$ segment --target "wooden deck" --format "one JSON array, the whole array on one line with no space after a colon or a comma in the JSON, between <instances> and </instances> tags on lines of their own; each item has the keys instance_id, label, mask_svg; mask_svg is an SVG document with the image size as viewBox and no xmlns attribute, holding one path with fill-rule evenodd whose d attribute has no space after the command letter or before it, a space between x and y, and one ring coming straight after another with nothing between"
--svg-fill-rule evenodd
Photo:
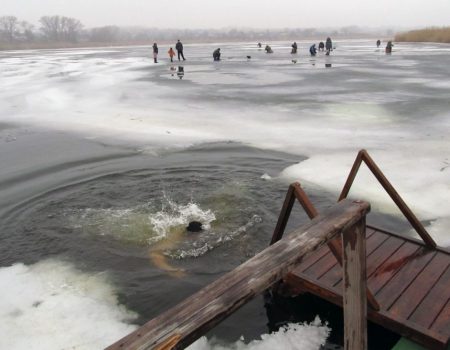
<instances>
[{"instance_id":1,"label":"wooden deck","mask_svg":"<svg viewBox=\"0 0 450 350\"><path fill-rule=\"evenodd\" d=\"M384 327L400 334L430 349L446 349L449 344L450 332L450 251L442 248L426 248L423 242L393 234L367 225L366 234L367 240L366 244L368 288L373 294L380 305L379 312L368 307L368 319ZM324 246L299 265L284 279L285 285L292 295L307 291L331 302L341 306L343 289L342 274L342 268L330 250L328 246Z\"/></svg>"}]
</instances>

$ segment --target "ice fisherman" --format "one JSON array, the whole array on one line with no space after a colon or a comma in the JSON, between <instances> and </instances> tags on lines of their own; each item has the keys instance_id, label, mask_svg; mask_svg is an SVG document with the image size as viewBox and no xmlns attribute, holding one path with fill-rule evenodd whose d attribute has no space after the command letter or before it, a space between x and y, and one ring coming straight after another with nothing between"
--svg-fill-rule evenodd
<instances>
[{"instance_id":1,"label":"ice fisherman","mask_svg":"<svg viewBox=\"0 0 450 350\"><path fill-rule=\"evenodd\" d=\"M153 53L154 63L158 63L157 58L159 50L157 44L158 43L154 43L152 47L153 49Z\"/></svg>"},{"instance_id":2,"label":"ice fisherman","mask_svg":"<svg viewBox=\"0 0 450 350\"><path fill-rule=\"evenodd\" d=\"M262 48L262 45L260 41L257 45L259 47L257 48Z\"/></svg>"},{"instance_id":3,"label":"ice fisherman","mask_svg":"<svg viewBox=\"0 0 450 350\"><path fill-rule=\"evenodd\" d=\"M292 47L291 54L297 54L297 51L298 47L296 42L295 42L290 46Z\"/></svg>"},{"instance_id":4,"label":"ice fisherman","mask_svg":"<svg viewBox=\"0 0 450 350\"><path fill-rule=\"evenodd\" d=\"M214 49L213 56L214 61L220 61L221 54L220 49L221 48L217 48L215 51Z\"/></svg>"},{"instance_id":5,"label":"ice fisherman","mask_svg":"<svg viewBox=\"0 0 450 350\"><path fill-rule=\"evenodd\" d=\"M392 41L388 41L386 48L385 47L385 51L388 55L389 54L392 52L392 48L394 45L393 46Z\"/></svg>"},{"instance_id":6,"label":"ice fisherman","mask_svg":"<svg viewBox=\"0 0 450 350\"><path fill-rule=\"evenodd\" d=\"M327 56L328 55L329 55L333 48L332 46L332 42L330 37L329 36L326 40L325 47Z\"/></svg>"},{"instance_id":7,"label":"ice fisherman","mask_svg":"<svg viewBox=\"0 0 450 350\"><path fill-rule=\"evenodd\" d=\"M378 39L376 43L378 49L380 47L381 43L382 42Z\"/></svg>"},{"instance_id":8,"label":"ice fisherman","mask_svg":"<svg viewBox=\"0 0 450 350\"><path fill-rule=\"evenodd\" d=\"M325 45L323 41L321 41L318 46L319 51L324 51Z\"/></svg>"},{"instance_id":9,"label":"ice fisherman","mask_svg":"<svg viewBox=\"0 0 450 350\"><path fill-rule=\"evenodd\" d=\"M309 51L311 55L312 56L316 56L317 53L316 44L314 44L310 47Z\"/></svg>"},{"instance_id":10,"label":"ice fisherman","mask_svg":"<svg viewBox=\"0 0 450 350\"><path fill-rule=\"evenodd\" d=\"M170 275L174 277L182 277L185 275L185 271L183 269L179 269L170 265L166 258L165 251L169 250L173 248L179 244L189 233L195 233L203 231L203 224L198 221L191 221L186 228L182 227L172 232L163 240L159 241L150 248L149 256L154 265L159 268L166 271Z\"/></svg>"},{"instance_id":11,"label":"ice fisherman","mask_svg":"<svg viewBox=\"0 0 450 350\"><path fill-rule=\"evenodd\" d=\"M173 57L175 56L175 52L171 46L169 50L168 49L168 54L170 58L170 61L173 62Z\"/></svg>"},{"instance_id":12,"label":"ice fisherman","mask_svg":"<svg viewBox=\"0 0 450 350\"><path fill-rule=\"evenodd\" d=\"M265 49L266 53L270 54L274 52L273 51L272 48L268 45L266 45Z\"/></svg>"},{"instance_id":13,"label":"ice fisherman","mask_svg":"<svg viewBox=\"0 0 450 350\"><path fill-rule=\"evenodd\" d=\"M185 60L185 59L183 51L183 45L180 40L178 40L175 47L177 51L178 55L178 59L180 62L180 55L182 58L184 62Z\"/></svg>"}]
</instances>

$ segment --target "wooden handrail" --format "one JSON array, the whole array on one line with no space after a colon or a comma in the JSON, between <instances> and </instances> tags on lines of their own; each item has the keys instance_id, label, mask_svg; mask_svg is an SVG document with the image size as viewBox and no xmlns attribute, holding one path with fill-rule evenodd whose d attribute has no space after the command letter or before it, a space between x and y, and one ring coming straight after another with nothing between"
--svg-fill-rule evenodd
<instances>
[{"instance_id":1,"label":"wooden handrail","mask_svg":"<svg viewBox=\"0 0 450 350\"><path fill-rule=\"evenodd\" d=\"M107 348L108 350L131 349L135 350L154 349L182 349L189 345L221 321L257 295L265 290L281 279L306 257L326 242L342 232L346 234L358 234L360 239L364 240L364 236L361 232L361 225L365 223L365 217L371 208L368 202L344 200L331 208L326 214L318 216L308 223L284 238L280 240L235 269L220 278L166 312L152 320L122 339ZM358 335L359 344L363 343L367 336L365 327L359 326L366 323L364 312L355 313L353 309L358 310L365 310L365 298L354 300L353 308L344 307L344 315L349 323L350 335L355 336L355 332L363 332ZM364 286L354 278L354 274L343 271L350 277L345 287L353 290L348 295L360 295L364 290ZM359 350L364 348L353 346L348 350ZM357 246L350 244L350 249Z\"/></svg>"},{"instance_id":2,"label":"wooden handrail","mask_svg":"<svg viewBox=\"0 0 450 350\"><path fill-rule=\"evenodd\" d=\"M370 156L365 149L359 151L340 195L338 201L342 200L347 197L360 167L361 163L364 162L400 210L428 247L433 248L437 247L436 243L426 230L392 185L385 176L381 170Z\"/></svg>"},{"instance_id":3,"label":"wooden handrail","mask_svg":"<svg viewBox=\"0 0 450 350\"><path fill-rule=\"evenodd\" d=\"M319 215L312 202L299 183L295 182L290 185L281 211L271 240L271 245L281 239L285 230L296 197L310 219L312 219ZM340 265L343 266L343 258L342 241L340 237L337 237L328 241L327 244L330 250ZM380 311L380 306L373 294L368 288L367 290L367 297L370 307L376 311Z\"/></svg>"}]
</instances>

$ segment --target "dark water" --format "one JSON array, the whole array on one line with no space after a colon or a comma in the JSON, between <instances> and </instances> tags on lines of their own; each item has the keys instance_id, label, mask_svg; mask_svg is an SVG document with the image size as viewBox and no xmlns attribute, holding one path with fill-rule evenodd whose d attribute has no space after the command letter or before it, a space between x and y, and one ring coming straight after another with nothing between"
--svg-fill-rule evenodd
<instances>
[{"instance_id":1,"label":"dark water","mask_svg":"<svg viewBox=\"0 0 450 350\"><path fill-rule=\"evenodd\" d=\"M10 195L3 197L0 221L0 264L5 267L17 262L31 264L50 257L71 262L79 269L90 272L108 271L118 289L120 301L129 309L139 312L140 322L152 318L224 273L243 262L268 245L287 186L280 181L268 181L261 178L263 174L276 174L288 165L301 161L301 157L275 152L259 150L234 143L200 144L185 150L168 152L159 156L148 155L124 149L115 156L109 154L82 161L72 161L52 167L43 164L45 171L40 175L39 162L30 161L28 173L22 171L20 177L4 178L2 190ZM168 221L176 219L180 208L191 203L205 211L210 210L215 216L208 231L188 236L167 252L169 263L186 271L185 277L177 278L154 266L149 258L149 249L156 232L149 218L158 213ZM255 334L265 327L265 316L261 303L257 302L251 313L256 320L242 320ZM222 334L239 336L242 331L242 324L232 331L225 324ZM86 144L95 152L95 146L84 140L85 145L78 150L83 152ZM294 225L306 217L300 214L293 221ZM69 138L67 143L79 144ZM207 250L195 249L207 245ZM46 184L39 184L43 177ZM71 153L76 154L73 146Z\"/></svg>"}]
</instances>

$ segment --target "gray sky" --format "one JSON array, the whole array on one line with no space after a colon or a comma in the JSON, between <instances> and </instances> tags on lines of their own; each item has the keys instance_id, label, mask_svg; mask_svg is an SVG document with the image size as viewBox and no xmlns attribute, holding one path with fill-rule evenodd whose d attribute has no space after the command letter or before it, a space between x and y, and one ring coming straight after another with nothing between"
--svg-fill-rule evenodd
<instances>
[{"instance_id":1,"label":"gray sky","mask_svg":"<svg viewBox=\"0 0 450 350\"><path fill-rule=\"evenodd\" d=\"M1 0L0 15L15 15L21 19L36 23L41 16L58 14L77 18L87 27L99 26L111 24L122 25L139 25L164 28L211 28L234 27L272 28L293 27L337 27L353 25L376 27L419 27L435 25L450 25L450 0L316 0L310 1L290 0L128 0Z\"/></svg>"}]
</instances>

